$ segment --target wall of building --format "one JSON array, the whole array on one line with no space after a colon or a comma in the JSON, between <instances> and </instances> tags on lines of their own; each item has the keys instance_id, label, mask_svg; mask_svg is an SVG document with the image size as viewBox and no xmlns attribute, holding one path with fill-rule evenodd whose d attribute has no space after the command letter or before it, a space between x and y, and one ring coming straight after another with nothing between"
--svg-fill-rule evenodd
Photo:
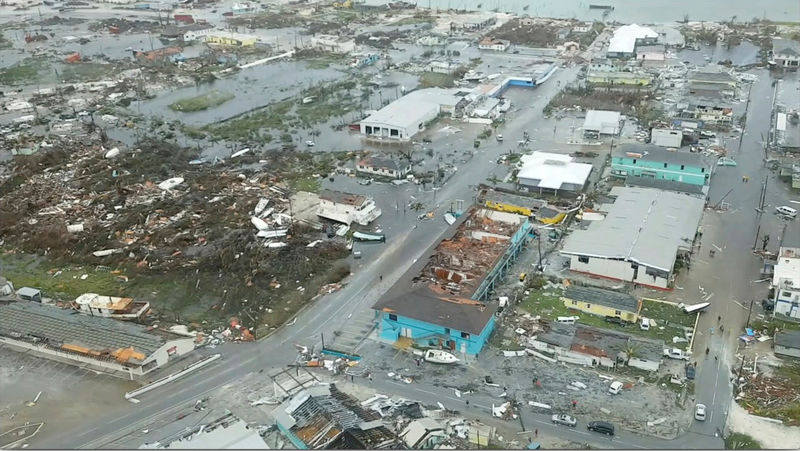
<instances>
[{"instance_id":1,"label":"wall of building","mask_svg":"<svg viewBox=\"0 0 800 451\"><path fill-rule=\"evenodd\" d=\"M584 312L604 317L607 316L619 317L628 322L634 322L638 321L638 315L634 312L612 308L608 306L571 299L562 296L562 300L567 308L577 309Z\"/></svg>"},{"instance_id":2,"label":"wall of building","mask_svg":"<svg viewBox=\"0 0 800 451\"><path fill-rule=\"evenodd\" d=\"M800 319L800 292L792 290L782 289L775 289L775 306L774 313Z\"/></svg>"},{"instance_id":3,"label":"wall of building","mask_svg":"<svg viewBox=\"0 0 800 451\"><path fill-rule=\"evenodd\" d=\"M775 353L789 356L794 357L800 358L800 349L794 348L784 347L786 346L775 345L774 350Z\"/></svg>"},{"instance_id":4,"label":"wall of building","mask_svg":"<svg viewBox=\"0 0 800 451\"><path fill-rule=\"evenodd\" d=\"M180 339L170 340L153 353L143 362L143 366L147 366L154 361L156 362L155 368L150 369L147 371L163 366L170 360L186 354L194 350L195 346L193 338L182 338Z\"/></svg>"},{"instance_id":5,"label":"wall of building","mask_svg":"<svg viewBox=\"0 0 800 451\"><path fill-rule=\"evenodd\" d=\"M626 365L648 371L657 371L660 366L660 361L652 361L644 359L640 359L636 357L631 357Z\"/></svg>"},{"instance_id":6,"label":"wall of building","mask_svg":"<svg viewBox=\"0 0 800 451\"><path fill-rule=\"evenodd\" d=\"M398 171L393 169L380 168L376 168L368 166L357 165L356 168L357 172L361 172L374 175L385 177L400 178L404 176L410 172L411 168L410 166L406 167L402 171Z\"/></svg>"},{"instance_id":7,"label":"wall of building","mask_svg":"<svg viewBox=\"0 0 800 451\"><path fill-rule=\"evenodd\" d=\"M644 160L627 157L615 156L612 159L611 174L620 177L625 177L629 175L640 177L649 177L669 180L697 185L706 185L710 177L710 172L704 168L688 165L675 164Z\"/></svg>"},{"instance_id":8,"label":"wall of building","mask_svg":"<svg viewBox=\"0 0 800 451\"><path fill-rule=\"evenodd\" d=\"M646 267L640 265L638 271L635 271L631 262L620 260L615 260L589 257L587 262L582 262L578 259L582 257L575 255L570 255L570 269L577 272L581 272L606 278L630 282L654 288L665 289L669 289L669 273L666 277L658 276L654 276L647 274Z\"/></svg>"},{"instance_id":9,"label":"wall of building","mask_svg":"<svg viewBox=\"0 0 800 451\"><path fill-rule=\"evenodd\" d=\"M395 315L396 319L390 318L391 313L379 312L381 316L380 327L380 338L394 343L401 337L407 337L419 344L427 346L437 346L441 340L442 346L450 349L454 352L475 355L479 353L493 331L495 323L495 318L491 317L481 334L477 335L468 334L468 337L462 337L462 331L451 329L447 331L445 327L417 320L399 315ZM446 344L447 340L452 342L451 347Z\"/></svg>"},{"instance_id":10,"label":"wall of building","mask_svg":"<svg viewBox=\"0 0 800 451\"><path fill-rule=\"evenodd\" d=\"M370 121L369 118L361 121L360 126L360 132L368 137L379 138L403 140L408 140L424 129L424 125L437 117L440 110L439 106L426 105L419 113L419 114L410 125L404 125L392 124L384 122Z\"/></svg>"},{"instance_id":11,"label":"wall of building","mask_svg":"<svg viewBox=\"0 0 800 451\"><path fill-rule=\"evenodd\" d=\"M122 365L113 359L109 360L99 360L88 356L84 356L76 353L61 351L52 347L30 343L26 341L16 340L6 337L0 337L0 343L4 343L14 347L32 351L41 357L70 362L77 366L88 366L104 372L115 372L128 373L132 376L142 376L145 372L140 365L132 367Z\"/></svg>"}]
</instances>

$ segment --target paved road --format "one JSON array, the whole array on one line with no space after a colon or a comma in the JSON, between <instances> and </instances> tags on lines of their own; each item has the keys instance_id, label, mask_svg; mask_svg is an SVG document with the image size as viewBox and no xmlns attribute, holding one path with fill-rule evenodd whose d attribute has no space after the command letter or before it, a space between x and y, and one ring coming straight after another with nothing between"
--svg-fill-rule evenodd
<instances>
[{"instance_id":1,"label":"paved road","mask_svg":"<svg viewBox=\"0 0 800 451\"><path fill-rule=\"evenodd\" d=\"M294 344L318 344L320 336L333 337L333 332L344 328L348 320L368 312L372 304L392 286L412 264L423 265L418 260L427 248L436 243L449 226L440 218L434 221L417 223L413 214L406 217L407 229L390 236L383 251L359 271L345 288L320 299L310 308L298 315L296 325L284 327L268 338L255 344L225 345L221 362L208 369L139 397L140 402L118 417L105 419L104 423L92 422L87 427L57 441L38 443L37 447L97 448L145 425L159 416L172 414L245 373L284 366L293 361L296 355ZM509 149L489 139L476 153L475 157L458 170L445 186L435 193L437 202L449 206L450 200L463 199L469 203L475 194L472 187L484 181L500 155ZM524 129L535 135L537 128L536 121L548 99L558 91L557 81L565 82L574 79L578 67L560 70L545 84L530 92L532 105L507 122L502 131L512 143L520 138ZM433 204L434 191L418 193L428 205Z\"/></svg>"}]
</instances>

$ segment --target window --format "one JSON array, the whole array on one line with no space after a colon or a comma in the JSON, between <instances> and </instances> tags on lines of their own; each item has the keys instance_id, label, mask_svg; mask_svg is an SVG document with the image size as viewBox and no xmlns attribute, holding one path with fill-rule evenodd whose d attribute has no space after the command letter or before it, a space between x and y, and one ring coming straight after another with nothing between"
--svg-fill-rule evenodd
<instances>
[{"instance_id":1,"label":"window","mask_svg":"<svg viewBox=\"0 0 800 451\"><path fill-rule=\"evenodd\" d=\"M705 172L705 168L701 168L701 173L704 173Z\"/></svg>"},{"instance_id":2,"label":"window","mask_svg":"<svg viewBox=\"0 0 800 451\"><path fill-rule=\"evenodd\" d=\"M619 310L615 310L615 315L619 316L621 315L621 311Z\"/></svg>"},{"instance_id":3,"label":"window","mask_svg":"<svg viewBox=\"0 0 800 451\"><path fill-rule=\"evenodd\" d=\"M787 298L791 297L791 294L787 291L782 291L781 293L781 297Z\"/></svg>"},{"instance_id":4,"label":"window","mask_svg":"<svg viewBox=\"0 0 800 451\"><path fill-rule=\"evenodd\" d=\"M589 263L589 257L583 256L579 256L578 259L579 262L582 263Z\"/></svg>"},{"instance_id":5,"label":"window","mask_svg":"<svg viewBox=\"0 0 800 451\"><path fill-rule=\"evenodd\" d=\"M470 337L470 334L465 332L461 332L461 337L467 339L471 338Z\"/></svg>"},{"instance_id":6,"label":"window","mask_svg":"<svg viewBox=\"0 0 800 451\"><path fill-rule=\"evenodd\" d=\"M684 170L685 169L685 165L681 165L681 170Z\"/></svg>"},{"instance_id":7,"label":"window","mask_svg":"<svg viewBox=\"0 0 800 451\"><path fill-rule=\"evenodd\" d=\"M666 164L665 162L663 165L664 168L667 168L668 166L667 162Z\"/></svg>"},{"instance_id":8,"label":"window","mask_svg":"<svg viewBox=\"0 0 800 451\"><path fill-rule=\"evenodd\" d=\"M573 305L577 305L577 301L576 300L572 300L571 303Z\"/></svg>"},{"instance_id":9,"label":"window","mask_svg":"<svg viewBox=\"0 0 800 451\"><path fill-rule=\"evenodd\" d=\"M389 314L389 320L393 321L397 321L398 318L397 315L393 314Z\"/></svg>"},{"instance_id":10,"label":"window","mask_svg":"<svg viewBox=\"0 0 800 451\"><path fill-rule=\"evenodd\" d=\"M591 304L587 303L586 306L587 309L591 308Z\"/></svg>"},{"instance_id":11,"label":"window","mask_svg":"<svg viewBox=\"0 0 800 451\"><path fill-rule=\"evenodd\" d=\"M631 164L636 164L637 160L635 159L633 159L633 163Z\"/></svg>"},{"instance_id":12,"label":"window","mask_svg":"<svg viewBox=\"0 0 800 451\"><path fill-rule=\"evenodd\" d=\"M449 328L445 328L444 331L445 334L447 335L451 334L449 333L451 332Z\"/></svg>"}]
</instances>

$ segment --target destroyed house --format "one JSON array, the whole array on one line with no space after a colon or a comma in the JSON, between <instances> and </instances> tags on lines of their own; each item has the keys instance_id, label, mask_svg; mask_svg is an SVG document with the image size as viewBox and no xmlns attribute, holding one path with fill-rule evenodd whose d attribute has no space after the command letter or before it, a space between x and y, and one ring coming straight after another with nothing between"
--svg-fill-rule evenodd
<instances>
[{"instance_id":1,"label":"destroyed house","mask_svg":"<svg viewBox=\"0 0 800 451\"><path fill-rule=\"evenodd\" d=\"M143 301L136 301L131 298L124 298L98 295L93 293L86 293L79 296L74 302L82 313L93 316L109 317L124 320L135 320L140 318L148 312L150 307L149 302Z\"/></svg>"},{"instance_id":2,"label":"destroyed house","mask_svg":"<svg viewBox=\"0 0 800 451\"><path fill-rule=\"evenodd\" d=\"M291 442L298 449L395 449L399 439L381 422L381 416L376 412L362 408L358 400L338 390L335 384L310 387L296 394L285 401L272 412L272 416L278 428Z\"/></svg>"},{"instance_id":3,"label":"destroyed house","mask_svg":"<svg viewBox=\"0 0 800 451\"><path fill-rule=\"evenodd\" d=\"M628 322L637 322L641 308L641 301L630 295L623 293L591 287L569 286L565 291L562 297L562 300L567 308L579 310L583 312L605 317L616 317Z\"/></svg>"},{"instance_id":4,"label":"destroyed house","mask_svg":"<svg viewBox=\"0 0 800 451\"><path fill-rule=\"evenodd\" d=\"M488 301L496 283L500 282L521 251L532 227L527 218L513 214L474 207L459 219L459 223L450 238L442 240L429 254L428 260L407 291L399 295L385 297L373 306L379 316L380 338L400 346L409 346L414 343L424 347L440 347L468 355L478 354L484 346L494 327L494 313L498 308L497 304Z\"/></svg>"},{"instance_id":5,"label":"destroyed house","mask_svg":"<svg viewBox=\"0 0 800 451\"><path fill-rule=\"evenodd\" d=\"M376 205L373 199L362 195L330 190L325 190L319 196L320 202L317 215L323 218L349 225L354 222L365 226L379 217L382 212Z\"/></svg>"},{"instance_id":6,"label":"destroyed house","mask_svg":"<svg viewBox=\"0 0 800 451\"><path fill-rule=\"evenodd\" d=\"M90 317L72 310L45 305L36 302L0 300L0 342L19 348L23 348L41 356L67 360L76 365L87 366L100 371L125 373L131 376L140 376L162 366L194 349L194 339L139 325L103 317Z\"/></svg>"}]
</instances>

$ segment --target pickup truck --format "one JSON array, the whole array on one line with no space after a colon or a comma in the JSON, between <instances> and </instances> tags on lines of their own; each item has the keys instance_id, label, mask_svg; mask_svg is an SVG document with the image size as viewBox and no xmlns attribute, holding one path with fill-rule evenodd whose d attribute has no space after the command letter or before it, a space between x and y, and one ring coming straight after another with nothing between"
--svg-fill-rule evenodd
<instances>
[{"instance_id":1,"label":"pickup truck","mask_svg":"<svg viewBox=\"0 0 800 451\"><path fill-rule=\"evenodd\" d=\"M671 348L669 349L664 349L663 352L664 356L674 359L683 360L688 360L691 353L677 348Z\"/></svg>"}]
</instances>

